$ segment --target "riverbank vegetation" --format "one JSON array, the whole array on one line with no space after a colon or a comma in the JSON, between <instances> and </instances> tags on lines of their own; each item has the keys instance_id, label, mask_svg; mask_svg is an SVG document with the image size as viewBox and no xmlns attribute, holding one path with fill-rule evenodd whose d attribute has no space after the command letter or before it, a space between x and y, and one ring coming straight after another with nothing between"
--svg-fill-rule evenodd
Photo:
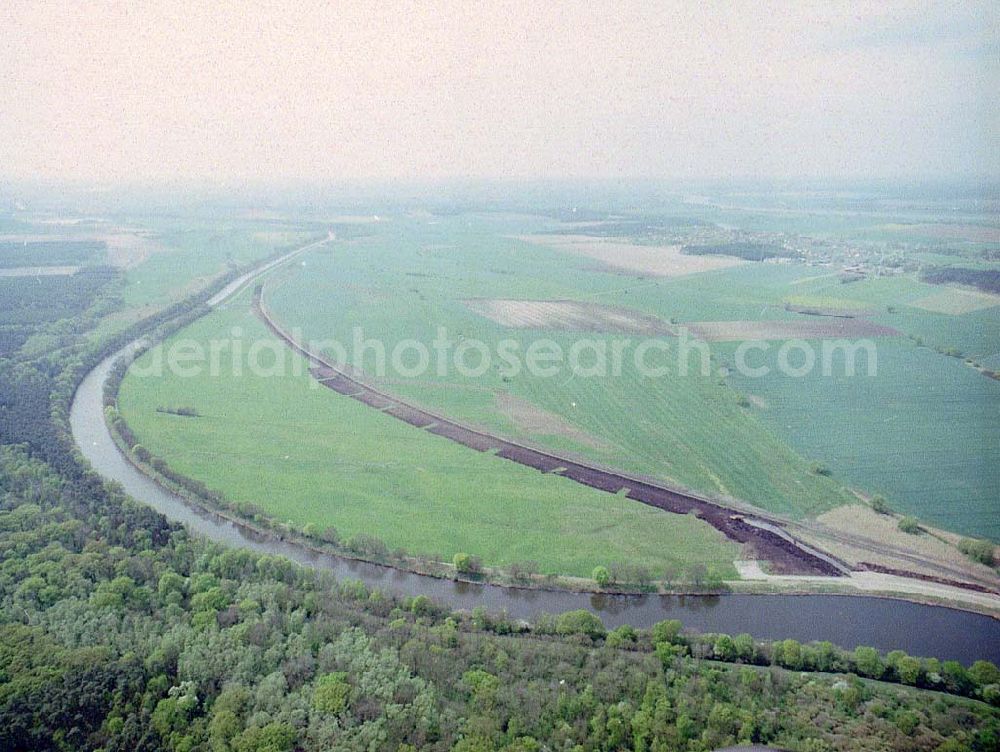
<instances>
[{"instance_id":1,"label":"riverbank vegetation","mask_svg":"<svg viewBox=\"0 0 1000 752\"><path fill-rule=\"evenodd\" d=\"M996 667L982 662L969 667L860 648L851 654L825 644L759 643L744 635L687 635L676 622L663 622L647 632L624 627L609 631L590 612L569 612L528 626L482 612L451 614L423 597L401 599L292 565L289 561L205 543L86 476L71 482L20 449L5 447L0 453L0 745L4 749L218 750L367 749L491 750L584 749L706 749L742 741L807 750L861 749L860 739L892 749L990 749L1000 732L1000 714L986 703L1000 699ZM936 692L876 683L862 677L936 688Z\"/></svg>"}]
</instances>

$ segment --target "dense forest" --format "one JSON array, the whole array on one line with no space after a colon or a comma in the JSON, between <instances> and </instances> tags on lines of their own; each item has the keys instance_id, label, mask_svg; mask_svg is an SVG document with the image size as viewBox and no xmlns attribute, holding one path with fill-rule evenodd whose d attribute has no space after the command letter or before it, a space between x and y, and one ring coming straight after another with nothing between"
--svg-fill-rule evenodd
<instances>
[{"instance_id":1,"label":"dense forest","mask_svg":"<svg viewBox=\"0 0 1000 752\"><path fill-rule=\"evenodd\" d=\"M113 310L117 303L113 296L104 294L110 282L119 275L113 268L102 266L84 267L74 274L31 277L0 277L0 357L12 357L33 337L45 348L69 345L82 332L92 325L99 316ZM96 297L100 302L99 306L92 305Z\"/></svg>"},{"instance_id":2,"label":"dense forest","mask_svg":"<svg viewBox=\"0 0 1000 752\"><path fill-rule=\"evenodd\" d=\"M0 241L0 267L73 266L91 262L103 255L107 248L105 242L84 240L69 241L63 240L51 240L43 241L38 240L29 242Z\"/></svg>"},{"instance_id":3,"label":"dense forest","mask_svg":"<svg viewBox=\"0 0 1000 752\"><path fill-rule=\"evenodd\" d=\"M454 614L423 597L401 599L275 558L206 542L132 500L85 468L68 435L67 416L73 389L87 369L140 333L163 334L201 314L208 290L100 343L53 346L37 356L0 358L0 746L0 750L181 750L280 752L284 750L437 750L526 752L536 750L705 750L751 740L797 750L994 750L1000 739L1000 671L984 661L970 667L861 648L845 653L828 644L756 643L749 635L687 635L677 622L663 622L647 632L623 627L610 632L589 612L571 612L527 625L481 611ZM97 289L89 312L106 303Z\"/></svg>"},{"instance_id":4,"label":"dense forest","mask_svg":"<svg viewBox=\"0 0 1000 752\"><path fill-rule=\"evenodd\" d=\"M0 242L0 357L12 356L33 337L43 346L68 345L76 335L85 330L99 316L112 310L117 304L115 297L107 293L108 283L119 276L115 269L102 265L106 246L102 241L56 241L10 242ZM47 267L68 265L70 273L52 275L4 276L4 271L18 267Z\"/></svg>"},{"instance_id":5,"label":"dense forest","mask_svg":"<svg viewBox=\"0 0 1000 752\"><path fill-rule=\"evenodd\" d=\"M934 284L956 283L974 287L987 292L1000 294L1000 270L994 269L975 269L959 267L934 267L923 272L922 277L924 281Z\"/></svg>"},{"instance_id":6,"label":"dense forest","mask_svg":"<svg viewBox=\"0 0 1000 752\"><path fill-rule=\"evenodd\" d=\"M22 450L6 447L0 458L0 749L212 750L379 749L542 750L693 749L709 749L738 741L768 742L796 749L995 749L1000 733L1000 714L982 702L860 679L857 675L836 673L844 657L827 645L803 646L791 640L762 646L743 636L685 636L676 622L663 622L647 633L621 628L608 633L589 612L573 612L539 622L533 629L482 613L450 614L423 597L401 600L295 566L286 560L208 544L100 484L68 480ZM990 664L936 666L861 649L850 667L919 681L927 668L936 669L954 692L997 679ZM753 664L774 661L791 668Z\"/></svg>"}]
</instances>

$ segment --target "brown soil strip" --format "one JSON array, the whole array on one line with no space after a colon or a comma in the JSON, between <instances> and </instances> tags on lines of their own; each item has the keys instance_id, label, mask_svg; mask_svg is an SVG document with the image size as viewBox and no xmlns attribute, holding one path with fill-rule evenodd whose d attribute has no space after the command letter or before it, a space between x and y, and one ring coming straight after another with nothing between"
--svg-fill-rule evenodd
<instances>
[{"instance_id":1,"label":"brown soil strip","mask_svg":"<svg viewBox=\"0 0 1000 752\"><path fill-rule=\"evenodd\" d=\"M351 396L362 391L362 387L352 380L346 379L327 368L323 367L315 368L310 368L310 372L317 381L331 389L341 394Z\"/></svg>"},{"instance_id":2,"label":"brown soil strip","mask_svg":"<svg viewBox=\"0 0 1000 752\"><path fill-rule=\"evenodd\" d=\"M315 365L310 368L310 373L319 381L323 381L327 379L339 378L339 373L331 368L320 365Z\"/></svg>"},{"instance_id":3,"label":"brown soil strip","mask_svg":"<svg viewBox=\"0 0 1000 752\"><path fill-rule=\"evenodd\" d=\"M271 332L309 360L312 374L321 379L320 383L342 394L350 387L357 392L349 396L367 404L371 404L413 425L419 422L428 426L427 431L481 452L494 451L502 458L546 472L558 471L561 475L584 485L611 493L617 493L625 489L629 498L669 512L683 514L693 513L733 540L745 544L759 556L771 562L775 570L789 573L840 576L848 571L847 566L798 542L783 529L782 523L764 518L750 518L724 506L683 491L667 488L613 471L592 466L549 452L529 447L482 432L420 408L354 379L304 348L278 326L262 307L259 286L254 293L252 307Z\"/></svg>"},{"instance_id":4,"label":"brown soil strip","mask_svg":"<svg viewBox=\"0 0 1000 752\"><path fill-rule=\"evenodd\" d=\"M504 442L493 437L468 430L463 427L448 421L439 420L431 427L426 430L430 433L447 438L481 452L492 451L498 451L504 447Z\"/></svg>"},{"instance_id":5,"label":"brown soil strip","mask_svg":"<svg viewBox=\"0 0 1000 752\"><path fill-rule=\"evenodd\" d=\"M817 317L809 320L799 319L756 321L723 321L691 322L684 325L694 336L709 342L724 341L746 341L835 338L856 338L890 336L899 336L900 332L892 328L863 319L847 318Z\"/></svg>"},{"instance_id":6,"label":"brown soil strip","mask_svg":"<svg viewBox=\"0 0 1000 752\"><path fill-rule=\"evenodd\" d=\"M437 420L420 411L408 406L400 405L396 405L384 411L403 421L420 428L424 428L433 425Z\"/></svg>"},{"instance_id":7,"label":"brown soil strip","mask_svg":"<svg viewBox=\"0 0 1000 752\"><path fill-rule=\"evenodd\" d=\"M500 457L537 469L544 473L551 473L565 466L563 463L556 459L515 446L503 446L497 453Z\"/></svg>"},{"instance_id":8,"label":"brown soil strip","mask_svg":"<svg viewBox=\"0 0 1000 752\"><path fill-rule=\"evenodd\" d=\"M560 474L581 484L610 493L617 493L628 487L630 483L626 479L608 472L576 463L563 460L562 463L565 468ZM630 495L630 497L645 502L645 499Z\"/></svg>"},{"instance_id":9,"label":"brown soil strip","mask_svg":"<svg viewBox=\"0 0 1000 752\"><path fill-rule=\"evenodd\" d=\"M388 399L369 390L357 393L349 396L373 408L381 410L391 407L396 404L392 400Z\"/></svg>"}]
</instances>

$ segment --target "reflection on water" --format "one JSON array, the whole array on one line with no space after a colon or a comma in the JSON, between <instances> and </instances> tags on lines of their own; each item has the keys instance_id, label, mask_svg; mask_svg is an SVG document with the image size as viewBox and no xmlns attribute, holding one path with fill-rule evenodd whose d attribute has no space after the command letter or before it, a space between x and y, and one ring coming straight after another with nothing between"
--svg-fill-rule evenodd
<instances>
[{"instance_id":1,"label":"reflection on water","mask_svg":"<svg viewBox=\"0 0 1000 752\"><path fill-rule=\"evenodd\" d=\"M102 387L117 354L101 362L82 382L71 407L71 428L76 443L98 473L119 482L127 493L195 532L222 543L286 557L304 565L330 571L340 578L358 579L373 587L403 595L425 594L455 609L470 610L480 605L495 613L506 612L511 618L531 620L541 614L586 608L599 614L608 628L627 623L644 628L666 618L678 618L689 628L704 632L749 633L760 639L828 640L848 649L863 643L884 650L901 649L911 654L971 662L982 657L1000 663L1000 620L952 609L870 597L854 596L733 595L715 596L610 595L521 589L437 579L319 553L256 533L203 510L192 507L135 469L120 453L103 422Z\"/></svg>"}]
</instances>

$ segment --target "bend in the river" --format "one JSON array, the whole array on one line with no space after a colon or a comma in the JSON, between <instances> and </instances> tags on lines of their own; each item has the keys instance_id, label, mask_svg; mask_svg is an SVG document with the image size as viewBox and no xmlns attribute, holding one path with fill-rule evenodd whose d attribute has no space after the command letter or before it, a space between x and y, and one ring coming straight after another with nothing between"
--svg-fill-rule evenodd
<instances>
[{"instance_id":1,"label":"bend in the river","mask_svg":"<svg viewBox=\"0 0 1000 752\"><path fill-rule=\"evenodd\" d=\"M247 527L196 508L143 474L121 454L104 421L103 386L117 358L139 347L139 339L102 361L85 376L74 395L70 418L72 434L79 449L99 474L122 485L128 494L198 534L220 542L289 558L303 565L331 571L338 577L360 579L369 586L404 595L424 594L458 610L484 606L492 612L505 611L510 617L530 620L542 613L555 613L584 608L599 614L609 628L625 623L644 628L666 618L678 618L689 628L704 632L750 633L761 639L829 640L847 649L863 643L884 650L901 649L911 654L959 660L967 664L982 658L1000 663L1000 621L987 616L949 608L867 596L807 595L738 595L704 596L613 595L525 589L450 581L319 553L298 544L259 534ZM311 244L238 278L209 302L215 306L245 286L252 279L307 249Z\"/></svg>"}]
</instances>

